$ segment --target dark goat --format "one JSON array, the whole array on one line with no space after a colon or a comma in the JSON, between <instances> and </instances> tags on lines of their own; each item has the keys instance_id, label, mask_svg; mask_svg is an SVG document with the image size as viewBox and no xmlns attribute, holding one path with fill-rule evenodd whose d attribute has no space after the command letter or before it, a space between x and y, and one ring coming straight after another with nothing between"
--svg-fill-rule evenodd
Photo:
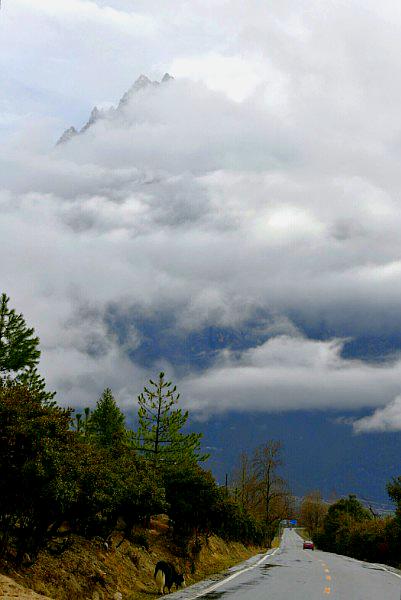
<instances>
[{"instance_id":1,"label":"dark goat","mask_svg":"<svg viewBox=\"0 0 401 600\"><path fill-rule=\"evenodd\" d=\"M183 574L178 574L174 566L170 563L163 561L159 561L156 565L154 574L154 578L160 594L164 594L164 588L167 587L170 594L173 585L175 584L177 589L182 586L185 586L185 579Z\"/></svg>"}]
</instances>

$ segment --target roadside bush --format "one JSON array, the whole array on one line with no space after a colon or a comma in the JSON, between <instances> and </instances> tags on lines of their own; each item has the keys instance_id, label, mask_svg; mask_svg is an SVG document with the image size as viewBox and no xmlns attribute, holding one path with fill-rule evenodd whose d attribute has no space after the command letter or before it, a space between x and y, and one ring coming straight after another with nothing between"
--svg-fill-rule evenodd
<instances>
[{"instance_id":1,"label":"roadside bush","mask_svg":"<svg viewBox=\"0 0 401 600\"><path fill-rule=\"evenodd\" d=\"M161 512L165 509L164 490L158 483L149 465L145 465L142 460L137 458L132 450L126 447L120 447L119 451L114 451L80 441L79 446L79 452L73 457L73 466L77 490L75 501L71 505L67 517L75 531L88 537L99 536L105 538L114 530L120 517L125 521L125 537L129 537L131 531L134 525L145 522L152 514Z\"/></svg>"},{"instance_id":2,"label":"roadside bush","mask_svg":"<svg viewBox=\"0 0 401 600\"><path fill-rule=\"evenodd\" d=\"M239 506L237 502L231 498L227 497L223 492L214 509L215 530L218 535L227 540L240 541L245 544L252 544L259 545L263 543L264 537L264 533L262 525L253 517Z\"/></svg>"},{"instance_id":3,"label":"roadside bush","mask_svg":"<svg viewBox=\"0 0 401 600\"><path fill-rule=\"evenodd\" d=\"M318 547L324 550L350 556L357 559L394 565L399 566L401 553L400 548L400 528L396 518L389 517L383 518L378 517L374 518L357 500L354 495L331 505L323 522L322 528L313 535L313 539Z\"/></svg>"},{"instance_id":4,"label":"roadside bush","mask_svg":"<svg viewBox=\"0 0 401 600\"><path fill-rule=\"evenodd\" d=\"M166 493L167 511L176 538L188 539L194 535L212 533L214 507L218 499L218 487L211 473L203 470L195 463L191 463L185 466L171 466L165 469L164 476L164 484Z\"/></svg>"},{"instance_id":5,"label":"roadside bush","mask_svg":"<svg viewBox=\"0 0 401 600\"><path fill-rule=\"evenodd\" d=\"M202 469L196 463L183 468L172 467L166 471L165 476L166 498L168 505L167 511L172 523L174 534L183 541L188 540L192 536L216 534L228 540L233 540L248 543L258 544L262 542L263 532L258 522L239 506L235 500L227 496L226 491L217 485L211 473Z\"/></svg>"}]
</instances>

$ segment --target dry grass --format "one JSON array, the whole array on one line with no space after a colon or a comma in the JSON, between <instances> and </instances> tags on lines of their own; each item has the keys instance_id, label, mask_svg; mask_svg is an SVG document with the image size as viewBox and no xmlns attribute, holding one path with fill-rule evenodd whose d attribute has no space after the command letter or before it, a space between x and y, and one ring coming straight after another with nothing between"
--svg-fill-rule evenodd
<instances>
[{"instance_id":1,"label":"dry grass","mask_svg":"<svg viewBox=\"0 0 401 600\"><path fill-rule=\"evenodd\" d=\"M117 548L121 535L115 535L108 550L99 542L91 542L77 536L71 536L72 545L59 556L43 551L34 565L14 572L6 564L0 565L0 571L5 572L21 585L54 600L104 600L112 599L116 592L120 592L124 600L143 600L157 597L153 576L154 567L157 561L162 559L172 562L179 571L185 571L187 586L243 561L256 553L261 549L246 547L236 542L226 542L214 536L202 541L200 551L194 563L186 562L178 558L163 518L152 522L151 529L137 531L136 543L125 541ZM137 545L140 540L147 541L146 547ZM28 596L16 595L12 598L28 598ZM194 566L196 571L191 573Z\"/></svg>"},{"instance_id":2,"label":"dry grass","mask_svg":"<svg viewBox=\"0 0 401 600\"><path fill-rule=\"evenodd\" d=\"M304 528L298 527L297 529L296 527L296 532L305 540L311 540L310 535L306 529Z\"/></svg>"}]
</instances>

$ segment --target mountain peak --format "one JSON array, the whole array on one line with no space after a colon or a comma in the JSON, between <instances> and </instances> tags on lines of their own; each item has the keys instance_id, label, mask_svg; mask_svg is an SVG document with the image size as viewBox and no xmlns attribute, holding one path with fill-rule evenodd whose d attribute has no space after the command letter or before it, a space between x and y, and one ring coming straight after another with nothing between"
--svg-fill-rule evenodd
<instances>
[{"instance_id":1,"label":"mountain peak","mask_svg":"<svg viewBox=\"0 0 401 600\"><path fill-rule=\"evenodd\" d=\"M101 110L100 112L96 105L94 107L91 112L89 119L85 125L84 125L80 131L81 134L85 131L97 121L102 115Z\"/></svg>"},{"instance_id":2,"label":"mountain peak","mask_svg":"<svg viewBox=\"0 0 401 600\"><path fill-rule=\"evenodd\" d=\"M174 80L173 76L166 72L161 81L153 81L145 75L141 74L127 92L122 97L117 107L106 110L99 110L96 105L92 110L89 118L86 124L81 128L79 132L73 127L71 127L64 132L58 141L57 145L67 142L74 137L84 133L94 124L100 119L111 119L117 117L120 111L124 112L124 107L129 103L136 93L151 87L156 88L162 84Z\"/></svg>"},{"instance_id":3,"label":"mountain peak","mask_svg":"<svg viewBox=\"0 0 401 600\"><path fill-rule=\"evenodd\" d=\"M78 132L75 127L71 126L70 128L66 129L57 142L56 145L59 145L69 141L70 140L77 135L78 135Z\"/></svg>"},{"instance_id":4,"label":"mountain peak","mask_svg":"<svg viewBox=\"0 0 401 600\"><path fill-rule=\"evenodd\" d=\"M133 95L151 86L158 86L159 82L155 81L151 81L148 77L142 74L137 79L131 87L122 97L117 108L120 109L127 104Z\"/></svg>"},{"instance_id":5,"label":"mountain peak","mask_svg":"<svg viewBox=\"0 0 401 600\"><path fill-rule=\"evenodd\" d=\"M137 89L141 89L150 85L153 83L146 75L142 74L141 74L134 83L132 87Z\"/></svg>"}]
</instances>

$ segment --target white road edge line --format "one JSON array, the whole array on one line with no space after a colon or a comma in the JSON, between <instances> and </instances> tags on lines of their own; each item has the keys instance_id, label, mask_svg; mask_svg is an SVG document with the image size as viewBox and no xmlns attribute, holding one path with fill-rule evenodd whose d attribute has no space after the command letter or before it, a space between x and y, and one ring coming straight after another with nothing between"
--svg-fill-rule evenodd
<instances>
[{"instance_id":1,"label":"white road edge line","mask_svg":"<svg viewBox=\"0 0 401 600\"><path fill-rule=\"evenodd\" d=\"M353 558L346 555L337 555L350 560L356 562L360 564L367 569L366 565L369 564L373 565L378 570L380 570L391 574L395 576L400 579L401 579L401 575L397 573L396 573L386 566L379 563L367 563L358 559ZM319 551L322 552L326 552L324 551ZM331 553L326 553L329 554Z\"/></svg>"},{"instance_id":2,"label":"white road edge line","mask_svg":"<svg viewBox=\"0 0 401 600\"><path fill-rule=\"evenodd\" d=\"M401 574L396 573L385 565L378 563L368 563L352 557L349 557L345 555L340 555L338 556L342 556L348 560L356 562L360 564L364 567L367 568L367 564L373 565L378 570L379 570L390 573L400 579L401 579Z\"/></svg>"},{"instance_id":3,"label":"white road edge line","mask_svg":"<svg viewBox=\"0 0 401 600\"><path fill-rule=\"evenodd\" d=\"M401 579L401 575L396 573L390 569L384 566L379 564L372 563L370 564L374 564L380 570L387 572ZM363 563L361 564L365 564L367 563Z\"/></svg>"},{"instance_id":4,"label":"white road edge line","mask_svg":"<svg viewBox=\"0 0 401 600\"><path fill-rule=\"evenodd\" d=\"M236 572L224 579L200 592L194 596L193 596L187 600L194 600L203 596L211 592L225 584L233 579L246 572L256 568L266 560L271 557L274 556L279 549L279 547L275 549L275 550L265 554L258 562L237 572Z\"/></svg>"}]
</instances>

